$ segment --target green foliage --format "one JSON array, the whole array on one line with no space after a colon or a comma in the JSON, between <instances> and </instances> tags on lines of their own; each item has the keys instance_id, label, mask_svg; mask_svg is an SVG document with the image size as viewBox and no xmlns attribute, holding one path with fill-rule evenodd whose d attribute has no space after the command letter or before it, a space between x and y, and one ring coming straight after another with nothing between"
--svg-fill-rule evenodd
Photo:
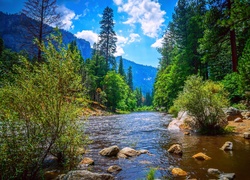
<instances>
[{"instance_id":1,"label":"green foliage","mask_svg":"<svg viewBox=\"0 0 250 180\"><path fill-rule=\"evenodd\" d=\"M155 175L156 169L154 168L150 168L149 172L147 174L147 180L154 180L155 179Z\"/></svg>"},{"instance_id":2,"label":"green foliage","mask_svg":"<svg viewBox=\"0 0 250 180\"><path fill-rule=\"evenodd\" d=\"M215 133L226 125L224 122L225 115L222 109L226 107L228 103L226 95L222 85L211 81L202 81L201 77L194 76L190 76L186 81L183 91L179 94L177 99L175 100L174 105L182 110L187 111L193 116L194 116L196 125L201 131L209 133Z\"/></svg>"},{"instance_id":3,"label":"green foliage","mask_svg":"<svg viewBox=\"0 0 250 180\"><path fill-rule=\"evenodd\" d=\"M180 110L179 108L173 105L174 106L172 106L169 108L168 113L174 115L172 116L177 117Z\"/></svg>"},{"instance_id":4,"label":"green foliage","mask_svg":"<svg viewBox=\"0 0 250 180\"><path fill-rule=\"evenodd\" d=\"M116 109L126 110L128 108L126 103L127 97L128 99L129 88L122 76L113 71L109 71L105 77L104 78L103 84L104 90L107 96L107 106L110 107L111 110L115 112Z\"/></svg>"},{"instance_id":5,"label":"green foliage","mask_svg":"<svg viewBox=\"0 0 250 180\"><path fill-rule=\"evenodd\" d=\"M249 38L244 49L242 56L239 61L239 65L238 70L239 68L240 79L242 83L242 89L245 91L250 91L250 40Z\"/></svg>"},{"instance_id":6,"label":"green foliage","mask_svg":"<svg viewBox=\"0 0 250 180\"><path fill-rule=\"evenodd\" d=\"M241 86L241 82L239 73L229 73L231 74L227 74L222 81L222 83L225 89L229 94L229 96L228 97L231 103L236 103L240 101L243 97L243 92Z\"/></svg>"},{"instance_id":7,"label":"green foliage","mask_svg":"<svg viewBox=\"0 0 250 180\"><path fill-rule=\"evenodd\" d=\"M138 107L134 110L137 112L150 111L155 111L154 107L152 106L140 106L142 107Z\"/></svg>"},{"instance_id":8,"label":"green foliage","mask_svg":"<svg viewBox=\"0 0 250 180\"><path fill-rule=\"evenodd\" d=\"M132 91L133 91L133 87L134 89L133 84L133 79L132 68L133 67L129 66L127 76L127 83L129 87L131 90Z\"/></svg>"},{"instance_id":9,"label":"green foliage","mask_svg":"<svg viewBox=\"0 0 250 180\"><path fill-rule=\"evenodd\" d=\"M83 96L83 88L81 82L81 78L79 74L79 60L80 54L71 51L61 45L61 40L58 40L56 44L60 44L55 47L52 42L49 42L47 47L41 46L46 63L40 64L31 64L23 57L19 57L25 66L15 66L16 75L13 82L6 83L0 90L0 95L1 99L0 106L0 170L2 179L34 179L39 177L41 168L48 154L54 154L65 167L71 169L76 165L77 151L79 147L83 146L86 138L82 130L83 125L78 118L80 110L79 105L76 99Z\"/></svg>"}]
</instances>

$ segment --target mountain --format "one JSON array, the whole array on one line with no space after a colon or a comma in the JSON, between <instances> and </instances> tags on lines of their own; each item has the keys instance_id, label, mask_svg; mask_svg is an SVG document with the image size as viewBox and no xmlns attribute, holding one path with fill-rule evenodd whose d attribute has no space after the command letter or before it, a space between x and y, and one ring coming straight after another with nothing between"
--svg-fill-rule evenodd
<instances>
[{"instance_id":1,"label":"mountain","mask_svg":"<svg viewBox=\"0 0 250 180\"><path fill-rule=\"evenodd\" d=\"M24 46L27 44L31 44L33 40L31 39L27 42L24 35L28 33L26 29L22 26L21 21L22 20L23 22L28 21L33 21L35 25L36 21L34 20L29 18L22 14L6 14L0 11L0 36L4 41L5 47L13 50L14 51L18 52L25 49L28 46ZM63 38L63 42L64 44L68 44L74 40L76 40L77 45L84 59L90 58L92 49L91 51L90 43L84 39L80 39L76 38L73 34L64 30L59 30L62 34ZM47 28L52 30L53 28L47 25L46 29Z\"/></svg>"},{"instance_id":2,"label":"mountain","mask_svg":"<svg viewBox=\"0 0 250 180\"><path fill-rule=\"evenodd\" d=\"M0 36L4 41L5 47L17 52L26 49L23 45L25 41L23 34L27 34L27 30L21 26L21 20L34 21L33 19L28 19L25 15L17 14L6 14L0 11ZM128 66L132 66L133 80L134 87L141 88L144 95L148 92L152 92L153 86L157 71L157 69L153 67L137 64L127 59L123 59L124 69L127 74ZM92 50L89 42L83 39L78 39L71 33L64 30L59 30L62 34L63 38L63 43L68 44L74 40L76 40L77 45L84 59L91 58L91 54ZM120 57L116 57L118 64ZM46 27L52 29L52 27L48 26ZM31 39L29 43L33 43Z\"/></svg>"},{"instance_id":3,"label":"mountain","mask_svg":"<svg viewBox=\"0 0 250 180\"><path fill-rule=\"evenodd\" d=\"M123 63L124 69L126 73L127 74L129 66L133 67L132 68L133 82L133 84L135 88L137 87L142 89L142 92L144 95L149 92L151 93L153 89L153 84L154 86L155 79L157 72L157 68L150 66L149 66L138 64L129 60L123 58ZM116 57L117 64L119 65L119 61L120 57Z\"/></svg>"}]
</instances>

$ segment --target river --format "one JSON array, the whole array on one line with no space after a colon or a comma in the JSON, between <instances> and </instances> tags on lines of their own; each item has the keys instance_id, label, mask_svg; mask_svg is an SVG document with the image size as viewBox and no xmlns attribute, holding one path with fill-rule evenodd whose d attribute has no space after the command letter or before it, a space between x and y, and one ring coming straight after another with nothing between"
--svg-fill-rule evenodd
<instances>
[{"instance_id":1,"label":"river","mask_svg":"<svg viewBox=\"0 0 250 180\"><path fill-rule=\"evenodd\" d=\"M122 171L114 175L116 179L127 180L138 180L145 179L148 171L152 168L157 168L155 177L161 179L174 179L168 169L169 166L179 167L189 173L188 178L204 179L215 178L207 173L207 168L216 168L225 173L236 173L236 179L244 180L250 178L249 172L250 168L250 141L237 136L211 136L185 135L181 132L171 132L166 129L171 120L171 116L166 114L154 112L143 112L141 113L134 113L123 115L118 115L94 117L90 117L86 123L86 132L89 136L92 142L89 146L89 152L84 156L93 158L96 164L88 167L88 170L95 172L102 173L106 172L108 167L112 165L118 165L122 167ZM130 147L137 150L144 149L149 150L151 155L145 154L129 159L123 159L103 157L97 153L102 149L113 145L117 145L121 149L125 147ZM167 150L173 143L180 143L183 147L183 153L182 157L169 154ZM203 152L213 159L206 161L197 161L191 157L198 152ZM225 152L219 149L226 141L233 141L233 151Z\"/></svg>"}]
</instances>

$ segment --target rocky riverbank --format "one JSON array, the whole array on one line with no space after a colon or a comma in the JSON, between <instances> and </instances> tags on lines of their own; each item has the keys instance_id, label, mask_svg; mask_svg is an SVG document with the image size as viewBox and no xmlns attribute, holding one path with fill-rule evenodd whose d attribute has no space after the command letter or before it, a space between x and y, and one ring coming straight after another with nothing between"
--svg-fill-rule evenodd
<instances>
[{"instance_id":1,"label":"rocky riverbank","mask_svg":"<svg viewBox=\"0 0 250 180\"><path fill-rule=\"evenodd\" d=\"M232 130L233 134L238 135L244 137L244 134L250 133L250 111L242 110L242 111L235 108L230 107L230 108L224 110L225 112L225 123L227 123L226 129L228 129ZM196 132L198 130L194 128L192 128L188 125L194 123L194 121L193 117L189 115L186 111L184 113L183 111L178 113L178 117L177 118L173 118L173 120L169 123L168 130L173 131L180 131L188 135L192 132Z\"/></svg>"}]
</instances>

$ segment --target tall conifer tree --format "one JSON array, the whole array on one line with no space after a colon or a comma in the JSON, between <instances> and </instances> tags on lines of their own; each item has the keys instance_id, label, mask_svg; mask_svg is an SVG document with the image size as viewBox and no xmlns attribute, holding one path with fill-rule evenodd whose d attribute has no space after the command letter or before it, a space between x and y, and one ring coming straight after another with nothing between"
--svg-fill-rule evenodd
<instances>
[{"instance_id":1,"label":"tall conifer tree","mask_svg":"<svg viewBox=\"0 0 250 180\"><path fill-rule=\"evenodd\" d=\"M101 54L102 55L105 57L107 69L108 70L111 65L114 70L116 67L116 62L114 56L115 51L116 53L116 45L117 39L116 34L114 30L113 11L111 8L107 7L104 10L103 14L102 19L100 22L101 27L101 31L99 35L100 40L99 42L99 46Z\"/></svg>"}]
</instances>

